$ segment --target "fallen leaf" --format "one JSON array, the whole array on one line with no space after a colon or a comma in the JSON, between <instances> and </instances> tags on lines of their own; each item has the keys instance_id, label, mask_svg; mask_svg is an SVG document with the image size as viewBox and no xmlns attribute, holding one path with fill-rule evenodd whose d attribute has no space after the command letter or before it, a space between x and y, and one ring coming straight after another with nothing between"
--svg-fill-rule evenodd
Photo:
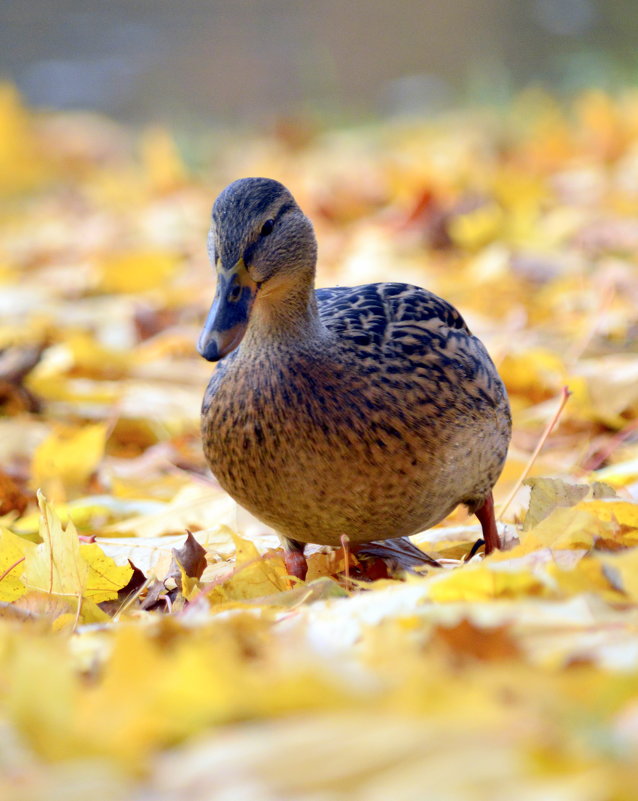
<instances>
[{"instance_id":1,"label":"fallen leaf","mask_svg":"<svg viewBox=\"0 0 638 801\"><path fill-rule=\"evenodd\" d=\"M466 618L452 626L437 626L433 632L431 642L435 645L440 644L449 649L453 658L461 660L472 659L486 662L496 660L512 660L520 655L520 650L507 625L492 627L478 627Z\"/></svg>"},{"instance_id":2,"label":"fallen leaf","mask_svg":"<svg viewBox=\"0 0 638 801\"><path fill-rule=\"evenodd\" d=\"M39 445L33 457L31 486L35 489L41 488L45 493L50 494L57 500L65 500L65 495L69 492L77 492L85 488L88 480L103 458L106 440L107 428L105 422L79 427L64 425L57 425L48 437Z\"/></svg>"},{"instance_id":3,"label":"fallen leaf","mask_svg":"<svg viewBox=\"0 0 638 801\"><path fill-rule=\"evenodd\" d=\"M213 582L214 586L207 590L207 596L212 603L218 604L230 601L247 600L270 595L274 592L282 592L290 589L290 579L282 556L275 554L261 555L253 543L231 532L236 548L236 564L221 580Z\"/></svg>"},{"instance_id":4,"label":"fallen leaf","mask_svg":"<svg viewBox=\"0 0 638 801\"><path fill-rule=\"evenodd\" d=\"M129 565L118 566L113 559L106 555L99 545L95 543L86 544L82 543L80 547L80 556L88 567L83 593L83 597L97 603L117 598L120 590L127 585L133 575L133 568Z\"/></svg>"},{"instance_id":5,"label":"fallen leaf","mask_svg":"<svg viewBox=\"0 0 638 801\"><path fill-rule=\"evenodd\" d=\"M165 283L174 276L178 268L178 261L175 255L169 252L158 250L140 250L117 254L106 258L101 266L100 289L105 292L115 292L119 293L140 292L153 289Z\"/></svg>"},{"instance_id":6,"label":"fallen leaf","mask_svg":"<svg viewBox=\"0 0 638 801\"><path fill-rule=\"evenodd\" d=\"M5 529L0 529L0 601L11 602L23 595L27 590L21 579L27 552L35 546L31 543L19 537Z\"/></svg>"},{"instance_id":7,"label":"fallen leaf","mask_svg":"<svg viewBox=\"0 0 638 801\"><path fill-rule=\"evenodd\" d=\"M472 601L523 596L537 597L544 594L543 582L529 572L490 569L487 565L477 565L454 570L441 576L434 576L430 581L428 587L428 596L434 602Z\"/></svg>"},{"instance_id":8,"label":"fallen leaf","mask_svg":"<svg viewBox=\"0 0 638 801\"><path fill-rule=\"evenodd\" d=\"M529 507L523 525L523 530L527 531L534 527L543 520L557 507L573 507L589 493L589 486L585 484L569 484L559 479L543 478L529 478L523 483L531 487L531 493Z\"/></svg>"},{"instance_id":9,"label":"fallen leaf","mask_svg":"<svg viewBox=\"0 0 638 801\"><path fill-rule=\"evenodd\" d=\"M77 598L79 605L88 575L88 565L80 556L80 545L75 528L70 521L64 529L59 519L40 491L38 491L38 503L40 510L40 535L43 541L29 553L25 562L24 579L28 589L40 591L52 595L58 595Z\"/></svg>"},{"instance_id":10,"label":"fallen leaf","mask_svg":"<svg viewBox=\"0 0 638 801\"><path fill-rule=\"evenodd\" d=\"M174 562L178 563L188 577L200 579L207 565L206 558L206 551L197 541L189 530L186 540L181 548L177 549L173 549Z\"/></svg>"},{"instance_id":11,"label":"fallen leaf","mask_svg":"<svg viewBox=\"0 0 638 801\"><path fill-rule=\"evenodd\" d=\"M41 518L40 533L43 543L26 550L23 577L25 588L50 595L77 599L77 612L79 616L83 599L94 604L117 597L118 590L128 582L133 570L128 566L118 567L113 560L106 556L97 544L80 544L75 527L70 521L64 529L60 520L41 492L37 492Z\"/></svg>"}]
</instances>

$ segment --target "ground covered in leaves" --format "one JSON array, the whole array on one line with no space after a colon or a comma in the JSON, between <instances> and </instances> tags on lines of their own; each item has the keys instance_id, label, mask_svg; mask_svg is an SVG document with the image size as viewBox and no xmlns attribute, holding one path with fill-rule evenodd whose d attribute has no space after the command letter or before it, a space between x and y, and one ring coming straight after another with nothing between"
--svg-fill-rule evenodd
<instances>
[{"instance_id":1,"label":"ground covered in leaves","mask_svg":"<svg viewBox=\"0 0 638 801\"><path fill-rule=\"evenodd\" d=\"M405 121L325 131L306 121L284 121L261 135L215 133L198 140L157 128L134 133L91 115L44 115L24 108L11 86L0 89L0 704L0 797L28 801L51 799L248 799L252 801L366 799L630 801L638 783L638 97L587 93L567 107L531 91L504 112L468 111L430 121ZM204 246L211 201L226 182L244 175L266 175L286 182L316 224L320 247L319 285L401 279L423 285L453 301L488 346L509 389L514 415L513 447L495 494L508 551L463 561L479 531L462 510L414 540L444 566L365 583L360 564L341 553L312 548L308 581L294 584L287 578L276 538L224 495L205 468L198 435L199 403L211 369L195 352L194 342L214 290ZM516 485L560 403L565 385L572 394L523 485Z\"/></svg>"}]
</instances>

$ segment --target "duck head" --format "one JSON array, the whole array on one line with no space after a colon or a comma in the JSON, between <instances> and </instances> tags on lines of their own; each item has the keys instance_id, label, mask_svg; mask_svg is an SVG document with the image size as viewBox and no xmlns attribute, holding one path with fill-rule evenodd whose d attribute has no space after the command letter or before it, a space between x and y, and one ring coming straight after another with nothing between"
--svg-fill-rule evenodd
<instances>
[{"instance_id":1,"label":"duck head","mask_svg":"<svg viewBox=\"0 0 638 801\"><path fill-rule=\"evenodd\" d=\"M208 361L217 361L232 352L240 343L248 327L254 307L262 302L269 303L285 302L299 287L312 286L317 250L313 227L288 190L279 182L265 178L245 178L233 182L223 190L214 203L208 242L209 257L217 273L216 294L198 342L198 351Z\"/></svg>"}]
</instances>

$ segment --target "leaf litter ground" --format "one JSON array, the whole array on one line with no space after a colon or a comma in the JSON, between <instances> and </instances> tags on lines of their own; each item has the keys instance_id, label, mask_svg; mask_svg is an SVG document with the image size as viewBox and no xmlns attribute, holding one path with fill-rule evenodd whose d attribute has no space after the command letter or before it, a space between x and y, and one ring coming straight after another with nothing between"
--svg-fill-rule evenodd
<instances>
[{"instance_id":1,"label":"leaf litter ground","mask_svg":"<svg viewBox=\"0 0 638 801\"><path fill-rule=\"evenodd\" d=\"M323 130L290 120L258 136L217 134L202 148L158 128L135 134L101 118L78 114L45 115L26 109L11 86L0 88L0 173L2 248L0 284L0 797L15 799L255 799L536 799L611 801L635 798L638 770L638 94L585 93L565 109L538 92L524 93L506 112L468 111L431 121L394 121L355 129ZM489 348L508 386L514 414L514 441L495 495L508 551L463 561L479 531L462 510L413 540L444 567L363 582L354 558L312 547L307 583L288 580L275 535L234 505L205 470L198 434L199 403L210 372L193 347L214 287L204 248L211 200L224 183L244 175L270 175L289 185L317 226L321 254L319 285L397 279L421 284L453 301ZM564 385L572 394L522 486L516 484L559 405Z\"/></svg>"}]
</instances>

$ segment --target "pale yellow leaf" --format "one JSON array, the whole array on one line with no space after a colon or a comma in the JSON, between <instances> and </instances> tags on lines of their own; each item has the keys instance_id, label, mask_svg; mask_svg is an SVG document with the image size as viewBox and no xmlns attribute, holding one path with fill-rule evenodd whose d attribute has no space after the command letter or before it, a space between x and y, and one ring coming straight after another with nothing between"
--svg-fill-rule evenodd
<instances>
[{"instance_id":1,"label":"pale yellow leaf","mask_svg":"<svg viewBox=\"0 0 638 801\"><path fill-rule=\"evenodd\" d=\"M595 593L604 600L613 603L622 603L625 599L623 588L615 585L613 573L606 570L604 562L597 558L589 556L582 559L570 570L562 570L556 565L548 565L548 574L556 583L561 593L568 595L578 595L582 593Z\"/></svg>"},{"instance_id":2,"label":"pale yellow leaf","mask_svg":"<svg viewBox=\"0 0 638 801\"><path fill-rule=\"evenodd\" d=\"M540 477L526 479L525 484L531 486L531 493L529 507L524 521L523 530L528 531L544 519L557 507L570 507L575 505L586 496L589 490L589 486L585 484L573 484L557 479Z\"/></svg>"},{"instance_id":3,"label":"pale yellow leaf","mask_svg":"<svg viewBox=\"0 0 638 801\"><path fill-rule=\"evenodd\" d=\"M159 127L155 127L148 130L144 135L142 141L142 157L149 181L152 187L159 191L168 191L173 189L183 182L186 175L186 170L174 140L169 131Z\"/></svg>"},{"instance_id":4,"label":"pale yellow leaf","mask_svg":"<svg viewBox=\"0 0 638 801\"><path fill-rule=\"evenodd\" d=\"M609 535L613 529L608 524L604 523L580 509L557 507L545 519L529 531L522 533L519 544L511 550L494 552L490 557L490 563L506 562L535 554L547 553L547 548L555 554L550 558L557 559L556 553L570 551L583 553L591 548L596 537Z\"/></svg>"},{"instance_id":5,"label":"pale yellow leaf","mask_svg":"<svg viewBox=\"0 0 638 801\"><path fill-rule=\"evenodd\" d=\"M229 601L247 600L289 590L291 585L291 581L282 558L279 554L269 553L261 555L254 543L231 532L236 548L236 562L233 570L229 572L228 578L215 586L209 591L208 596L213 603L223 603Z\"/></svg>"},{"instance_id":6,"label":"pale yellow leaf","mask_svg":"<svg viewBox=\"0 0 638 801\"><path fill-rule=\"evenodd\" d=\"M617 577L618 583L634 603L638 602L638 548L633 548L622 552L605 554L600 557L604 565L612 571L611 575Z\"/></svg>"},{"instance_id":7,"label":"pale yellow leaf","mask_svg":"<svg viewBox=\"0 0 638 801\"><path fill-rule=\"evenodd\" d=\"M30 542L14 534L6 529L0 529L0 601L11 602L23 595L27 590L21 579L24 568L24 561L26 557L26 553L31 551L35 546Z\"/></svg>"},{"instance_id":8,"label":"pale yellow leaf","mask_svg":"<svg viewBox=\"0 0 638 801\"><path fill-rule=\"evenodd\" d=\"M23 106L20 96L14 86L3 81L0 85L0 193L4 195L33 187L48 177L48 166L42 157L31 115Z\"/></svg>"},{"instance_id":9,"label":"pale yellow leaf","mask_svg":"<svg viewBox=\"0 0 638 801\"><path fill-rule=\"evenodd\" d=\"M638 503L615 499L601 500L584 501L577 507L596 517L598 520L606 522L612 521L624 526L631 528L638 528Z\"/></svg>"},{"instance_id":10,"label":"pale yellow leaf","mask_svg":"<svg viewBox=\"0 0 638 801\"><path fill-rule=\"evenodd\" d=\"M460 214L452 219L450 223L450 235L455 244L465 248L471 249L483 246L494 239L502 228L504 217L502 209L496 204L489 203L467 213Z\"/></svg>"},{"instance_id":11,"label":"pale yellow leaf","mask_svg":"<svg viewBox=\"0 0 638 801\"><path fill-rule=\"evenodd\" d=\"M499 570L490 569L486 564L472 566L465 566L441 575L435 575L428 583L428 595L431 600L437 602L476 601L499 598L510 598L542 595L544 591L543 585L539 578L530 572Z\"/></svg>"},{"instance_id":12,"label":"pale yellow leaf","mask_svg":"<svg viewBox=\"0 0 638 801\"><path fill-rule=\"evenodd\" d=\"M225 494L213 486L190 485L182 488L169 503L163 504L159 509L148 514L134 516L124 521L114 524L107 529L110 534L134 534L139 537L152 538L165 534L182 532L186 529L209 529L218 530L224 525L235 527L237 515L237 504Z\"/></svg>"},{"instance_id":13,"label":"pale yellow leaf","mask_svg":"<svg viewBox=\"0 0 638 801\"><path fill-rule=\"evenodd\" d=\"M178 267L178 261L176 256L168 251L158 250L139 250L126 252L110 256L104 260L101 266L101 274L100 287L104 292L115 293L128 293L143 292L160 286L172 278Z\"/></svg>"},{"instance_id":14,"label":"pale yellow leaf","mask_svg":"<svg viewBox=\"0 0 638 801\"><path fill-rule=\"evenodd\" d=\"M80 426L57 425L36 450L32 462L32 475L31 484L34 489L42 488L46 495L49 488L54 488L55 492L74 491L82 489L103 458L106 440L107 423L97 423ZM56 500L65 500L57 497Z\"/></svg>"},{"instance_id":15,"label":"pale yellow leaf","mask_svg":"<svg viewBox=\"0 0 638 801\"><path fill-rule=\"evenodd\" d=\"M565 383L566 373L562 359L559 355L545 348L539 347L531 347L524 350L510 350L499 365L499 372L510 392L535 394L541 391L558 392Z\"/></svg>"},{"instance_id":16,"label":"pale yellow leaf","mask_svg":"<svg viewBox=\"0 0 638 801\"><path fill-rule=\"evenodd\" d=\"M40 535L44 541L26 553L24 580L28 588L55 595L83 597L95 603L116 598L119 590L126 585L132 574L130 566L119 566L96 544L81 544L74 525L70 520L65 529L58 516L42 494L38 492L41 520Z\"/></svg>"},{"instance_id":17,"label":"pale yellow leaf","mask_svg":"<svg viewBox=\"0 0 638 801\"><path fill-rule=\"evenodd\" d=\"M81 543L80 548L80 556L88 564L88 571L83 596L97 603L116 598L119 590L126 586L132 575L133 571L129 565L118 566L114 560L107 556L97 543Z\"/></svg>"},{"instance_id":18,"label":"pale yellow leaf","mask_svg":"<svg viewBox=\"0 0 638 801\"><path fill-rule=\"evenodd\" d=\"M89 567L80 554L80 545L75 528L70 521L64 529L54 510L47 502L42 493L38 490L38 502L40 509L40 535L43 541L26 555L24 579L28 588L51 594L81 597L85 587Z\"/></svg>"}]
</instances>

